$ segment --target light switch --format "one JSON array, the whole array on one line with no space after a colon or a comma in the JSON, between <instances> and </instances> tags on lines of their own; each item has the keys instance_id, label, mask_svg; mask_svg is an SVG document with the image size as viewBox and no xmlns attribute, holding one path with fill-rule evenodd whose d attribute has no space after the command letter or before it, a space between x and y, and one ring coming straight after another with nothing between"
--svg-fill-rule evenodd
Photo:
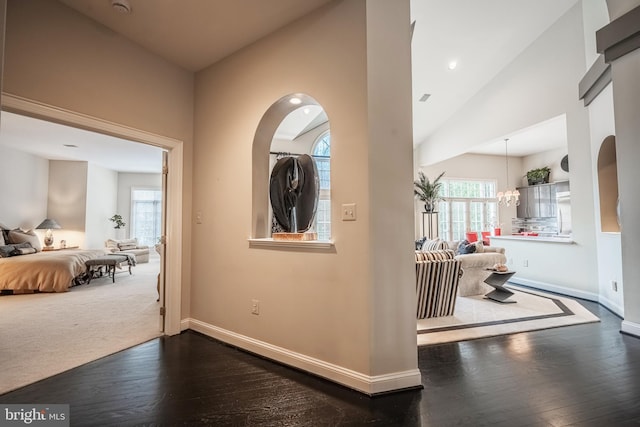
<instances>
[{"instance_id":1,"label":"light switch","mask_svg":"<svg viewBox=\"0 0 640 427\"><path fill-rule=\"evenodd\" d=\"M343 204L342 207L342 220L345 221L355 221L356 219L356 205L355 203L351 203L349 204Z\"/></svg>"}]
</instances>

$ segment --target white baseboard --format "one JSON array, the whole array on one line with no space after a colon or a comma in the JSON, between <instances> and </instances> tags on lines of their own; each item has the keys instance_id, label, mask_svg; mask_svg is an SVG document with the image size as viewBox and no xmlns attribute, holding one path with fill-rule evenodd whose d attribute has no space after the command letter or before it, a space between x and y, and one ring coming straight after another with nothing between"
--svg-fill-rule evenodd
<instances>
[{"instance_id":1,"label":"white baseboard","mask_svg":"<svg viewBox=\"0 0 640 427\"><path fill-rule=\"evenodd\" d=\"M624 317L624 308L603 296L596 293L583 291L547 283L522 278L512 277L509 282L541 290L595 302L600 304L620 317Z\"/></svg>"},{"instance_id":2,"label":"white baseboard","mask_svg":"<svg viewBox=\"0 0 640 427\"><path fill-rule=\"evenodd\" d=\"M599 295L595 293L583 291L547 283L521 278L513 277L508 280L511 283L517 284L542 290L583 299L595 302L599 302Z\"/></svg>"},{"instance_id":3,"label":"white baseboard","mask_svg":"<svg viewBox=\"0 0 640 427\"><path fill-rule=\"evenodd\" d=\"M182 332L188 329L189 329L189 323L190 319L182 319L180 322L180 331Z\"/></svg>"},{"instance_id":4,"label":"white baseboard","mask_svg":"<svg viewBox=\"0 0 640 427\"><path fill-rule=\"evenodd\" d=\"M623 320L621 327L621 332L640 338L640 324L632 322L625 320Z\"/></svg>"},{"instance_id":5,"label":"white baseboard","mask_svg":"<svg viewBox=\"0 0 640 427\"><path fill-rule=\"evenodd\" d=\"M624 318L624 307L622 307L616 303L603 296L601 296L598 302L612 312L622 318Z\"/></svg>"},{"instance_id":6,"label":"white baseboard","mask_svg":"<svg viewBox=\"0 0 640 427\"><path fill-rule=\"evenodd\" d=\"M369 395L381 394L404 389L421 387L421 375L419 369L374 376L367 375L318 359L261 341L190 318L182 321L187 322L188 328L245 350L276 361L319 376L343 385Z\"/></svg>"}]
</instances>

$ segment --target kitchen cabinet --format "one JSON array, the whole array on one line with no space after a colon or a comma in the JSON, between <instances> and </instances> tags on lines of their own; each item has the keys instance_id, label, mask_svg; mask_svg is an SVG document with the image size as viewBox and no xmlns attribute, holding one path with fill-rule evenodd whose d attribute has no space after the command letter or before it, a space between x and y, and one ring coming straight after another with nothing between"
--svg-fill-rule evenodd
<instances>
[{"instance_id":1,"label":"kitchen cabinet","mask_svg":"<svg viewBox=\"0 0 640 427\"><path fill-rule=\"evenodd\" d=\"M539 218L556 217L556 183L550 184L542 184L526 187L519 187L518 190L520 193L520 204L517 208L517 218Z\"/></svg>"}]
</instances>

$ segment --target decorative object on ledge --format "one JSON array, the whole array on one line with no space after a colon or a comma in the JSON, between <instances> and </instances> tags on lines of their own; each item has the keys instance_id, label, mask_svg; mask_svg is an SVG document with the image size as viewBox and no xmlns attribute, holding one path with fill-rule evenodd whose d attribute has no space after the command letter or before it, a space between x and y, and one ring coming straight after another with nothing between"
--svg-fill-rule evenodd
<instances>
[{"instance_id":1,"label":"decorative object on ledge","mask_svg":"<svg viewBox=\"0 0 640 427\"><path fill-rule=\"evenodd\" d=\"M319 196L319 181L317 169L314 160L308 155L304 154L297 157L291 156L283 157L277 161L272 171L270 181L270 198L276 223L283 232L276 232L272 234L274 239L291 240L312 240L313 235L317 239L317 233L305 233L311 228L316 212ZM287 233L291 235L284 238Z\"/></svg>"},{"instance_id":2,"label":"decorative object on ledge","mask_svg":"<svg viewBox=\"0 0 640 427\"><path fill-rule=\"evenodd\" d=\"M51 229L62 229L62 227L53 219L46 218L41 224L36 227L36 229L46 229L44 240L45 248L52 248L54 240L53 235Z\"/></svg>"},{"instance_id":3,"label":"decorative object on ledge","mask_svg":"<svg viewBox=\"0 0 640 427\"><path fill-rule=\"evenodd\" d=\"M506 172L506 176L507 190L503 192L502 191L497 193L498 204L508 206L514 205L517 206L520 204L520 199L519 201L520 194L517 189L509 190L509 180L508 157L508 149L507 147L509 138L505 138L505 156Z\"/></svg>"},{"instance_id":4,"label":"decorative object on ledge","mask_svg":"<svg viewBox=\"0 0 640 427\"><path fill-rule=\"evenodd\" d=\"M272 238L275 240L298 241L304 241L317 240L317 232L305 232L301 233L285 232L277 232L272 234Z\"/></svg>"},{"instance_id":5,"label":"decorative object on ledge","mask_svg":"<svg viewBox=\"0 0 640 427\"><path fill-rule=\"evenodd\" d=\"M437 205L438 202L445 199L440 195L443 183L439 182L445 172L442 172L432 183L429 178L420 170L418 180L414 180L414 195L420 200L425 203L425 213L432 213L436 211Z\"/></svg>"},{"instance_id":6,"label":"decorative object on ledge","mask_svg":"<svg viewBox=\"0 0 640 427\"><path fill-rule=\"evenodd\" d=\"M533 185L545 183L549 183L550 168L546 166L543 167L529 170L526 175L528 181L528 185Z\"/></svg>"},{"instance_id":7,"label":"decorative object on ledge","mask_svg":"<svg viewBox=\"0 0 640 427\"><path fill-rule=\"evenodd\" d=\"M568 155L565 155L561 160L561 169L566 172L569 172L569 159Z\"/></svg>"}]
</instances>

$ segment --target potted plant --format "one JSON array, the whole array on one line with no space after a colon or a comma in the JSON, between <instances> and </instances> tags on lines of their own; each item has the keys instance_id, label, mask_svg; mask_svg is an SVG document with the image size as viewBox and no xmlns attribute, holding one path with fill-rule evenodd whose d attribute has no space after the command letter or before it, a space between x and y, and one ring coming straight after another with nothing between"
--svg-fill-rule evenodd
<instances>
[{"instance_id":1,"label":"potted plant","mask_svg":"<svg viewBox=\"0 0 640 427\"><path fill-rule=\"evenodd\" d=\"M526 174L528 185L534 185L542 183L548 183L549 181L550 168L546 166L543 167L529 170Z\"/></svg>"},{"instance_id":2,"label":"potted plant","mask_svg":"<svg viewBox=\"0 0 640 427\"><path fill-rule=\"evenodd\" d=\"M425 212L434 212L438 202L445 199L440 194L443 183L439 181L445 172L443 172L435 179L431 182L421 170L419 173L418 180L414 181L414 194L417 198L425 203Z\"/></svg>"},{"instance_id":3,"label":"potted plant","mask_svg":"<svg viewBox=\"0 0 640 427\"><path fill-rule=\"evenodd\" d=\"M114 228L115 229L119 229L123 228L126 224L123 220L123 218L122 216L118 214L114 214L109 220L115 223Z\"/></svg>"}]
</instances>

